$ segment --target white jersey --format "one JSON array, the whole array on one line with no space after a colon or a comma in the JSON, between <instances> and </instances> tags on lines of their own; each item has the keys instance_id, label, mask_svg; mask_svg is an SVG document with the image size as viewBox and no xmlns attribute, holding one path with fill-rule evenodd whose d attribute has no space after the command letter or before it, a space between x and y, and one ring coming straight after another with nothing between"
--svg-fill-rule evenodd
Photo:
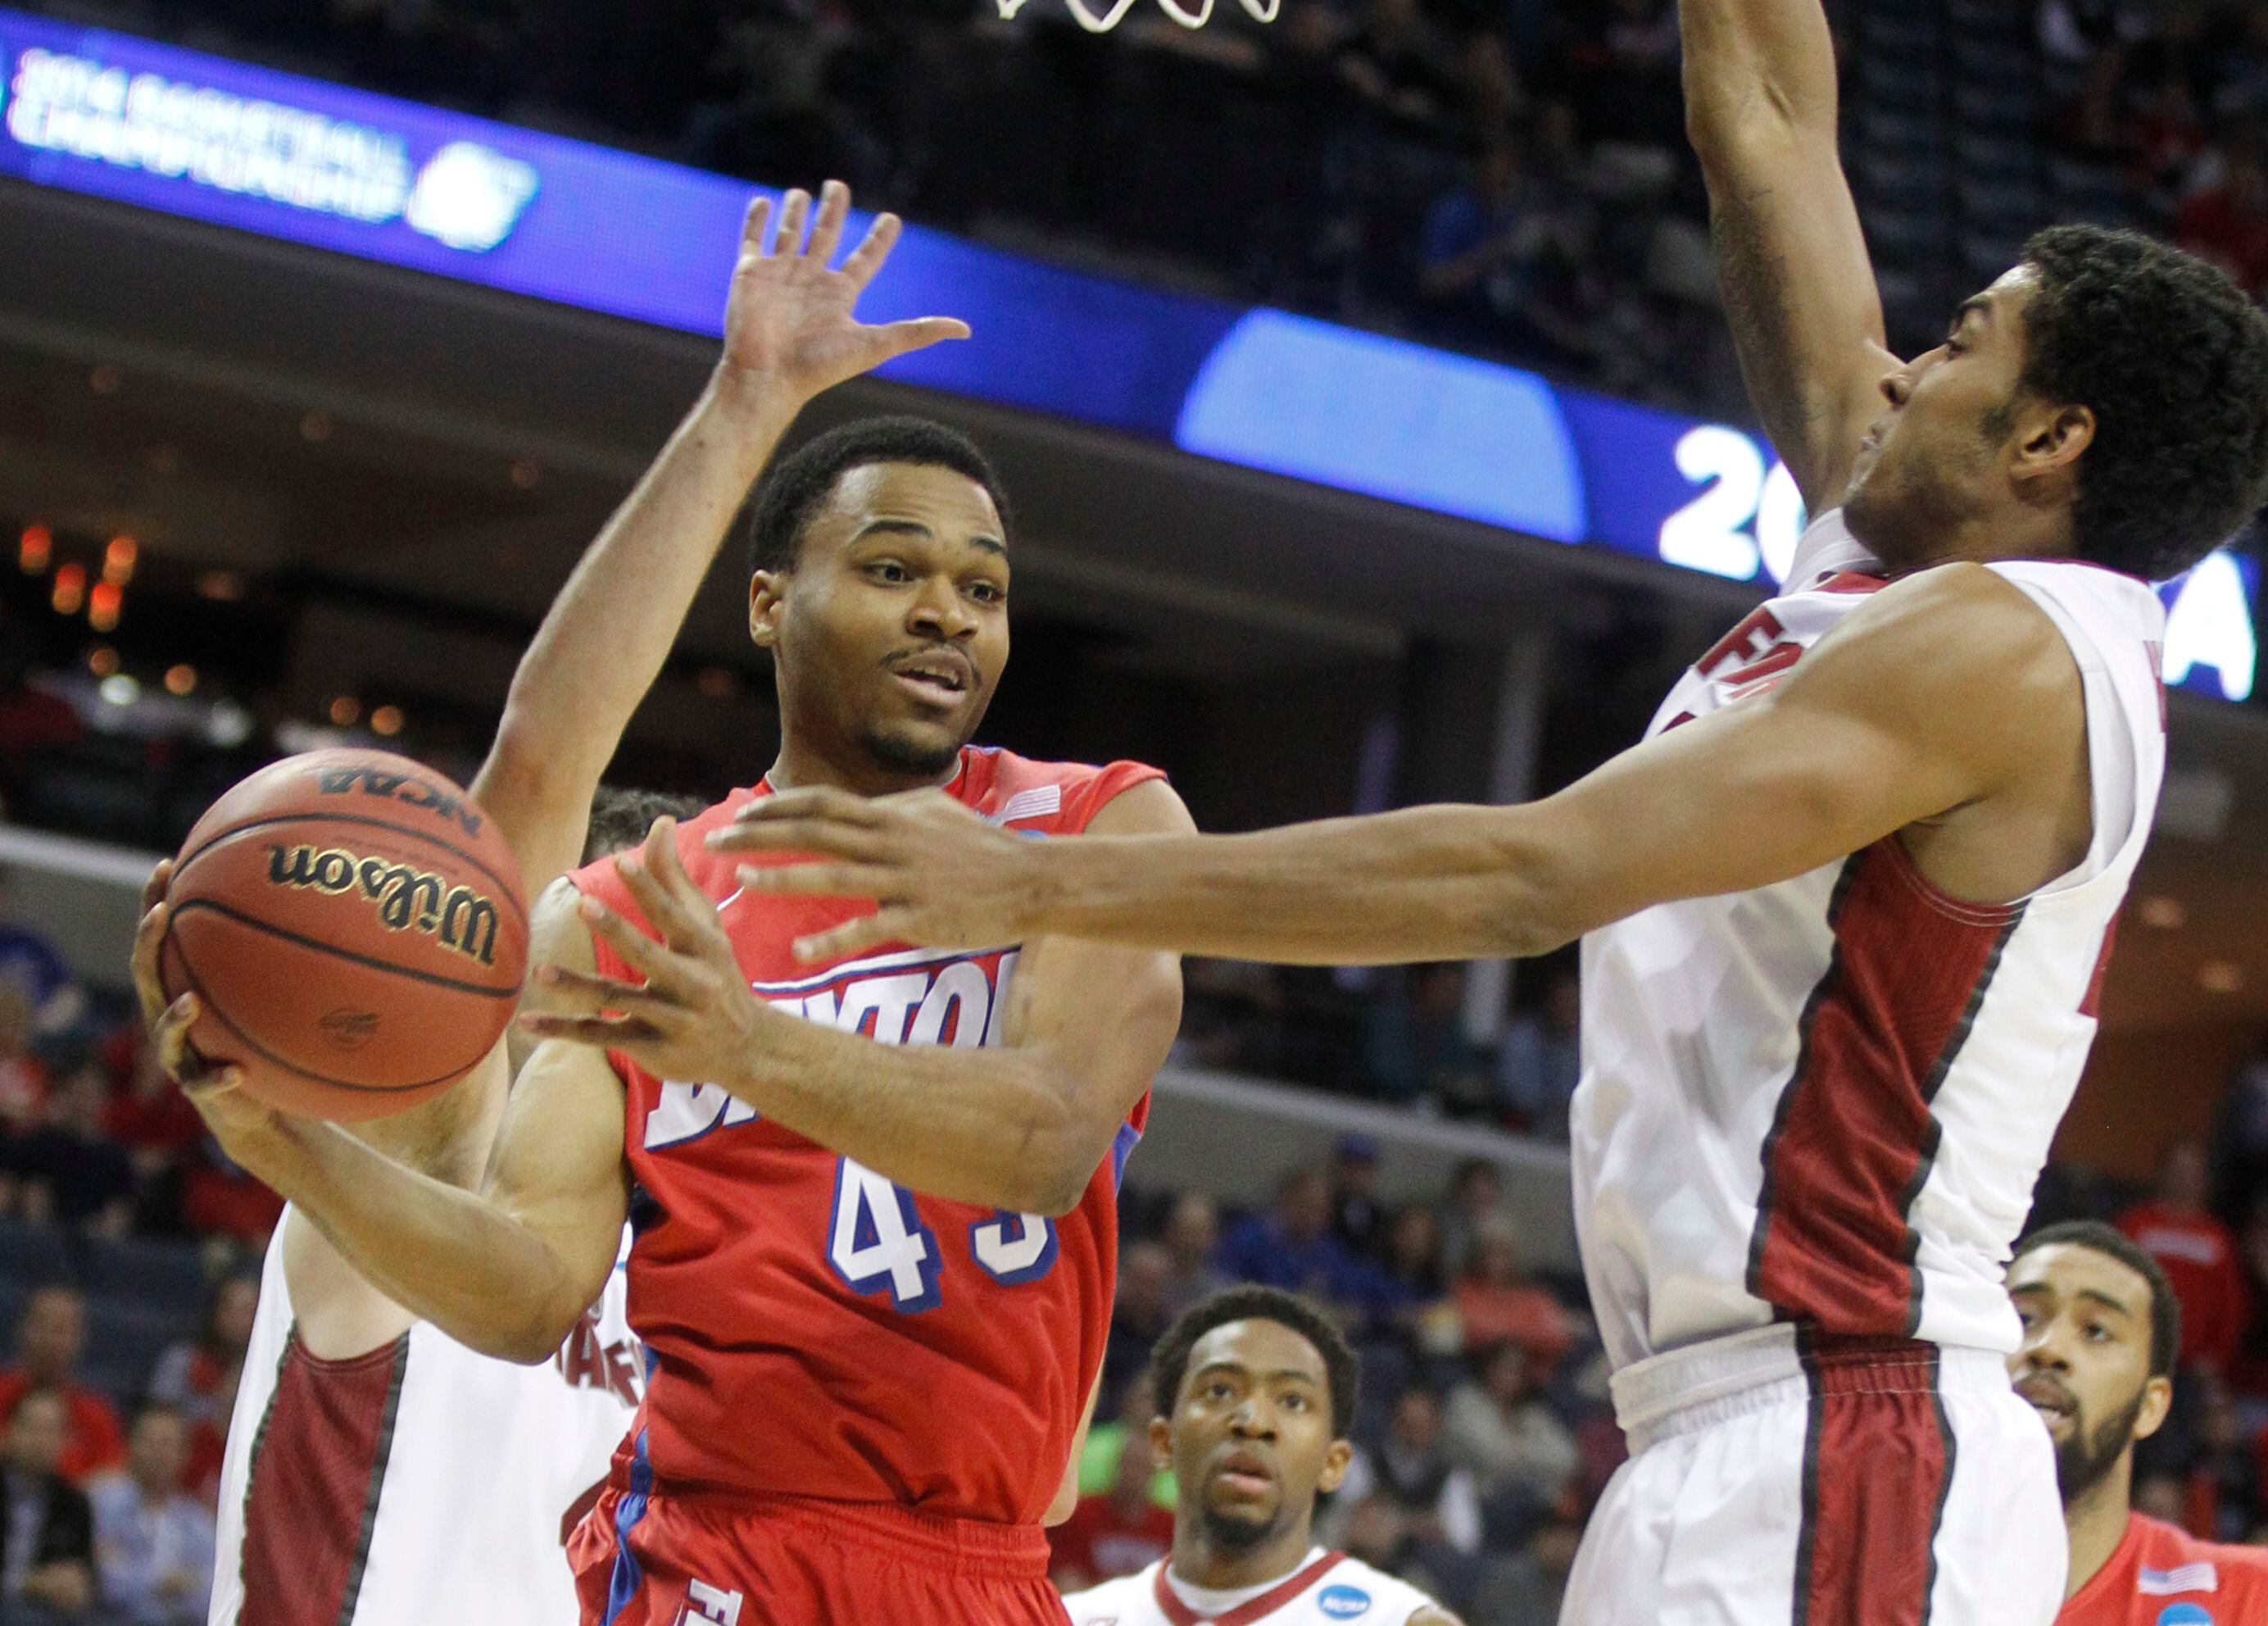
<instances>
[{"instance_id":1,"label":"white jersey","mask_svg":"<svg viewBox=\"0 0 2268 1626\"><path fill-rule=\"evenodd\" d=\"M398 1341L357 1360L325 1363L310 1356L296 1337L279 1227L267 1258L259 1306L223 1463L210 1626L425 1626L460 1622L491 1626L556 1626L578 1615L563 1540L597 1497L644 1388L643 1359L625 1316L624 1273L619 1263L600 1301L552 1362L531 1368L482 1356L421 1321Z\"/></svg>"},{"instance_id":2,"label":"white jersey","mask_svg":"<svg viewBox=\"0 0 2268 1626\"><path fill-rule=\"evenodd\" d=\"M2000 1282L2051 1142L2089 1053L2115 919L2148 835L2165 766L2161 602L2139 580L2074 562L2014 562L1989 566L2041 607L2065 638L2082 678L2093 797L2093 841L2076 868L2020 902L1988 906L1948 898L1923 879L1896 836L1808 875L1749 892L1658 905L1588 935L1582 949L1583 1076L1571 1112L1577 1222L1590 1293L1615 1366L1778 1320L1830 1335L1896 1337L2013 1352L2020 1328ZM1783 594L1756 609L1683 676L1655 718L1648 737L1762 691L1883 583L1835 511L1808 528Z\"/></svg>"},{"instance_id":3,"label":"white jersey","mask_svg":"<svg viewBox=\"0 0 2268 1626\"><path fill-rule=\"evenodd\" d=\"M1160 1560L1138 1572L1067 1597L1064 1602L1072 1626L1404 1626L1419 1611L1440 1607L1425 1593L1354 1558L1317 1550L1283 1581L1230 1607L1203 1614L1175 1592L1164 1573L1170 1559Z\"/></svg>"}]
</instances>

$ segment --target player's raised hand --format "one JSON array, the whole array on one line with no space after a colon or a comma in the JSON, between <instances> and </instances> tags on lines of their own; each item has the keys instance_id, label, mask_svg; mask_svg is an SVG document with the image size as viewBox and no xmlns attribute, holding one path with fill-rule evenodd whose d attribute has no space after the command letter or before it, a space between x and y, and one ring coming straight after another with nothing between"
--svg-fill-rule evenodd
<instances>
[{"instance_id":1,"label":"player's raised hand","mask_svg":"<svg viewBox=\"0 0 2268 1626\"><path fill-rule=\"evenodd\" d=\"M146 1025L162 1068L182 1089L230 1156L239 1163L256 1167L253 1142L277 1129L280 1115L239 1090L244 1075L237 1065L210 1063L191 1044L189 1034L202 1013L201 1001L191 992L168 1003L163 986L161 955L171 913L166 898L173 864L168 860L157 865L142 895L143 915L133 948L132 972Z\"/></svg>"},{"instance_id":2,"label":"player's raised hand","mask_svg":"<svg viewBox=\"0 0 2268 1626\"><path fill-rule=\"evenodd\" d=\"M785 392L797 404L902 354L970 334L966 323L940 316L871 326L858 322L855 306L887 261L902 228L895 215L876 217L863 241L836 268L834 264L851 203L848 187L830 181L822 188L814 220L809 193L791 189L778 202L777 240L771 200L759 197L748 213L727 305L719 377L733 383Z\"/></svg>"},{"instance_id":3,"label":"player's raised hand","mask_svg":"<svg viewBox=\"0 0 2268 1626\"><path fill-rule=\"evenodd\" d=\"M1033 879L1032 847L1026 840L999 830L941 791L927 790L870 799L828 787L781 792L752 802L728 825L706 838L712 849L733 854L817 854L819 861L740 869L740 882L748 893L873 898L879 912L796 942L796 956L806 964L829 961L879 943L898 942L943 949L984 949L1017 944L1027 935L1026 908Z\"/></svg>"},{"instance_id":4,"label":"player's raised hand","mask_svg":"<svg viewBox=\"0 0 2268 1626\"><path fill-rule=\"evenodd\" d=\"M631 982L553 965L541 966L534 975L521 1025L536 1037L583 1044L626 1053L658 1078L728 1086L759 1044L765 1023L792 1020L757 999L742 974L713 905L688 876L677 854L674 820L658 820L641 849L617 860L617 873L660 941L650 937L593 898L578 905L585 922L643 981Z\"/></svg>"}]
</instances>

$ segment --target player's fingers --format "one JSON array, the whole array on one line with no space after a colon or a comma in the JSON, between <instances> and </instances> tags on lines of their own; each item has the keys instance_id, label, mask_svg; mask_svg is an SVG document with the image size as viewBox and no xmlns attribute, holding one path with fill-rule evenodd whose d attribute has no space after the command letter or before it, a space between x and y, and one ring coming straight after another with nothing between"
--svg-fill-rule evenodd
<instances>
[{"instance_id":1,"label":"player's fingers","mask_svg":"<svg viewBox=\"0 0 2268 1626\"><path fill-rule=\"evenodd\" d=\"M759 194L753 199L746 214L742 234L742 254L762 257L766 251L768 233L771 219L772 205L770 196Z\"/></svg>"},{"instance_id":2,"label":"player's fingers","mask_svg":"<svg viewBox=\"0 0 2268 1626\"><path fill-rule=\"evenodd\" d=\"M888 258L902 233L902 224L898 216L887 212L876 217L863 240L840 269L861 289L869 285Z\"/></svg>"},{"instance_id":3,"label":"player's fingers","mask_svg":"<svg viewBox=\"0 0 2268 1626\"><path fill-rule=\"evenodd\" d=\"M752 802L735 814L736 824L756 824L789 817L814 817L836 820L844 824L871 827L882 824L885 815L875 802L832 787L789 790Z\"/></svg>"},{"instance_id":4,"label":"player's fingers","mask_svg":"<svg viewBox=\"0 0 2268 1626\"><path fill-rule=\"evenodd\" d=\"M795 957L802 964L821 964L841 959L880 943L895 940L902 935L902 912L885 910L874 915L850 921L830 931L798 940L794 946Z\"/></svg>"},{"instance_id":5,"label":"player's fingers","mask_svg":"<svg viewBox=\"0 0 2268 1626\"><path fill-rule=\"evenodd\" d=\"M873 359L868 362L869 368L881 366L891 360L946 342L969 339L972 331L967 323L957 319L935 317L901 322L869 329Z\"/></svg>"},{"instance_id":6,"label":"player's fingers","mask_svg":"<svg viewBox=\"0 0 2268 1626\"><path fill-rule=\"evenodd\" d=\"M850 205L850 188L840 181L829 180L823 184L806 255L823 266L831 263L841 240Z\"/></svg>"},{"instance_id":7,"label":"player's fingers","mask_svg":"<svg viewBox=\"0 0 2268 1626\"><path fill-rule=\"evenodd\" d=\"M146 1024L155 1025L166 1006L160 965L163 940L170 920L170 909L161 899L146 909L137 928L131 962L132 972Z\"/></svg>"},{"instance_id":8,"label":"player's fingers","mask_svg":"<svg viewBox=\"0 0 2268 1626\"><path fill-rule=\"evenodd\" d=\"M675 854L674 824L670 834L661 841L650 837L647 847L638 855L618 863L618 872L642 911L671 952L696 957L730 951L708 899L689 880Z\"/></svg>"},{"instance_id":9,"label":"player's fingers","mask_svg":"<svg viewBox=\"0 0 2268 1626\"><path fill-rule=\"evenodd\" d=\"M626 1049L659 1037L659 1032L651 1024L634 1018L615 1019L556 1016L539 1013L525 1013L517 1018L519 1026L533 1036L609 1049Z\"/></svg>"},{"instance_id":10,"label":"player's fingers","mask_svg":"<svg viewBox=\"0 0 2268 1626\"><path fill-rule=\"evenodd\" d=\"M786 191L781 201L777 237L773 251L780 258L796 257L801 255L810 207L810 195L799 187Z\"/></svg>"},{"instance_id":11,"label":"player's fingers","mask_svg":"<svg viewBox=\"0 0 2268 1626\"><path fill-rule=\"evenodd\" d=\"M185 994L162 1011L151 1033L159 1064L167 1075L184 1086L205 1082L209 1070L189 1040L190 1031L202 1014L202 1004L195 994Z\"/></svg>"},{"instance_id":12,"label":"player's fingers","mask_svg":"<svg viewBox=\"0 0 2268 1626\"><path fill-rule=\"evenodd\" d=\"M749 867L740 869L737 876L743 889L749 893L781 897L814 897L840 898L873 898L888 896L896 891L897 873L887 868L874 865L814 863L761 868Z\"/></svg>"},{"instance_id":13,"label":"player's fingers","mask_svg":"<svg viewBox=\"0 0 2268 1626\"><path fill-rule=\"evenodd\" d=\"M883 832L826 818L795 818L769 824L739 825L712 833L706 840L712 850L725 853L762 853L809 854L853 861L881 861L886 856Z\"/></svg>"},{"instance_id":14,"label":"player's fingers","mask_svg":"<svg viewBox=\"0 0 2268 1626\"><path fill-rule=\"evenodd\" d=\"M533 976L532 1009L548 1015L600 1015L604 1013L660 1009L668 1003L666 994L650 984L639 985L555 965L540 966Z\"/></svg>"},{"instance_id":15,"label":"player's fingers","mask_svg":"<svg viewBox=\"0 0 2268 1626\"><path fill-rule=\"evenodd\" d=\"M666 993L677 992L681 982L678 967L669 950L646 935L598 901L585 897L578 903L578 913L594 935L602 941L630 968ZM626 883L630 881L629 864L619 865Z\"/></svg>"},{"instance_id":16,"label":"player's fingers","mask_svg":"<svg viewBox=\"0 0 2268 1626\"><path fill-rule=\"evenodd\" d=\"M174 868L173 861L165 859L157 864L144 886L141 896L141 910L144 917L164 901Z\"/></svg>"}]
</instances>

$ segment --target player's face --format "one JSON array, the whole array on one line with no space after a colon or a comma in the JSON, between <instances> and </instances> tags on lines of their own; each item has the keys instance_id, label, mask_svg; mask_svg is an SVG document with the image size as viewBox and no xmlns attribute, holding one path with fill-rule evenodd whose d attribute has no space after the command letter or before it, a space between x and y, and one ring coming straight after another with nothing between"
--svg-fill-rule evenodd
<instances>
[{"instance_id":1,"label":"player's face","mask_svg":"<svg viewBox=\"0 0 2268 1626\"><path fill-rule=\"evenodd\" d=\"M1882 380L1881 410L1863 440L1845 499L1845 516L1852 532L1888 565L1908 567L1933 561L1949 531L1975 515L1989 498L2016 425L2010 416L2024 365L2022 312L2036 286L2036 272L2020 265L1960 308L1944 342Z\"/></svg>"},{"instance_id":2,"label":"player's face","mask_svg":"<svg viewBox=\"0 0 2268 1626\"><path fill-rule=\"evenodd\" d=\"M1319 1490L1335 1489L1345 1474L1352 1447L1335 1436L1327 1368L1308 1339L1273 1320L1254 1319L1226 1324L1208 1334L1195 1345L1172 1415L1152 1424L1153 1442L1169 1459L1186 1500L1215 1544L1233 1549L1253 1548L1284 1533L1305 1529Z\"/></svg>"},{"instance_id":3,"label":"player's face","mask_svg":"<svg viewBox=\"0 0 2268 1626\"><path fill-rule=\"evenodd\" d=\"M999 514L982 485L946 469L880 463L849 470L805 530L792 572L758 573L752 587L751 628L756 641L776 652L784 719L824 756L847 751L860 758L844 767L917 780L946 773L981 722L1008 656L1008 559Z\"/></svg>"},{"instance_id":4,"label":"player's face","mask_svg":"<svg viewBox=\"0 0 2268 1626\"><path fill-rule=\"evenodd\" d=\"M2009 1366L2018 1392L2039 1411L2056 1445L2059 1485L2067 1505L2100 1484L2136 1439L2154 1433L2163 1420L2172 1391L2167 1378L2150 1376L2151 1290L2148 1282L2126 1264L2085 1245L2057 1243L2029 1253L2012 1268L2007 1286L2023 1324L2022 1341Z\"/></svg>"}]
</instances>

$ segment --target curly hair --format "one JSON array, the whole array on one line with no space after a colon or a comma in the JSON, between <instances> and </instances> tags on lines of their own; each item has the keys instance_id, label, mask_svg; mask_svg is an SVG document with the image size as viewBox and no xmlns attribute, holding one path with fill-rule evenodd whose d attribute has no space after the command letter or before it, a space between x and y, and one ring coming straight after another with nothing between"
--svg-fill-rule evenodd
<instances>
[{"instance_id":1,"label":"curly hair","mask_svg":"<svg viewBox=\"0 0 2268 1626\"><path fill-rule=\"evenodd\" d=\"M1009 503L997 472L981 449L963 433L943 424L909 415L856 420L821 434L777 463L760 485L748 523L750 572L792 570L804 531L844 475L855 469L883 464L939 467L961 475L988 491L1005 528L1010 522Z\"/></svg>"},{"instance_id":2,"label":"curly hair","mask_svg":"<svg viewBox=\"0 0 2268 1626\"><path fill-rule=\"evenodd\" d=\"M2037 273L2038 287L2023 312L2028 353L2021 386L2038 399L2089 408L2095 419L2095 436L2080 458L2073 522L2075 557L2156 581L2180 575L2241 528L2268 498L2268 318L2223 271L2195 256L2131 231L2066 225L2032 236L2021 257Z\"/></svg>"},{"instance_id":3,"label":"curly hair","mask_svg":"<svg viewBox=\"0 0 2268 1626\"><path fill-rule=\"evenodd\" d=\"M1339 1327L1315 1304L1293 1293L1263 1286L1243 1286L1221 1290L1194 1305L1174 1322L1153 1348L1150 1369L1160 1415L1173 1413L1195 1344L1220 1327L1244 1320L1270 1320L1306 1339L1322 1358L1329 1386L1334 1437L1345 1438L1351 1426L1359 1398L1360 1362Z\"/></svg>"}]
</instances>

